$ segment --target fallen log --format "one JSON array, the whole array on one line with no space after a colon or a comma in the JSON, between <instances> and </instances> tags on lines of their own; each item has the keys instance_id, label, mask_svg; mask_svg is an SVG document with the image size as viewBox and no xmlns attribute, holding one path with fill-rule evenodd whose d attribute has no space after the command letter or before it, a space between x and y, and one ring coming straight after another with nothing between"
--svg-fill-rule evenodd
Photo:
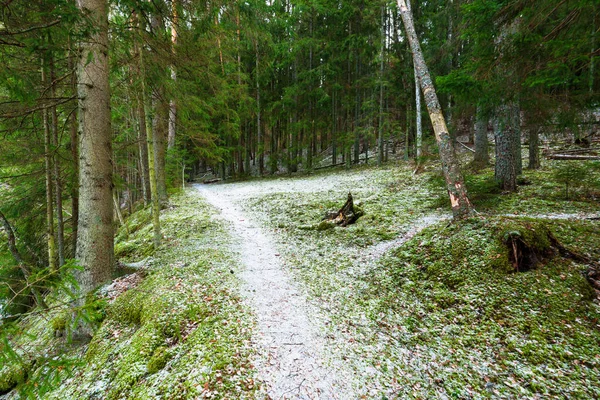
<instances>
[{"instance_id":1,"label":"fallen log","mask_svg":"<svg viewBox=\"0 0 600 400\"><path fill-rule=\"evenodd\" d=\"M550 154L545 156L547 159L562 160L600 160L600 156L583 155L569 154Z\"/></svg>"}]
</instances>

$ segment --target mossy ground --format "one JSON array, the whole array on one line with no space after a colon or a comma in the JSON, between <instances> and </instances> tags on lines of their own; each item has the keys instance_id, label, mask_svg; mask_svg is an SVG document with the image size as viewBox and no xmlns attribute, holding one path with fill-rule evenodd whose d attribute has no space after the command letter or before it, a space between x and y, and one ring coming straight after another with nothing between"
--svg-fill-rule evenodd
<instances>
[{"instance_id":1,"label":"mossy ground","mask_svg":"<svg viewBox=\"0 0 600 400\"><path fill-rule=\"evenodd\" d=\"M491 168L468 178L470 192L479 215L460 224L439 223L424 230L402 246L373 262L364 257L376 244L404 233L424 214L448 211L447 198L435 168L428 165L424 174L414 175L408 166L384 170L339 173L339 189L302 193L279 193L257 196L248 202L246 208L278 233L283 257L311 296L331 317L329 334L336 337L339 348L333 350L369 379L364 385L373 387L368 396L394 398L596 398L600 396L600 308L593 301L593 292L582 274L587 267L557 256L539 267L523 273L516 273L509 260L509 252L502 240L506 233L524 226L548 229L563 244L596 259L600 256L600 226L596 221L511 218L493 215L513 214L587 213L599 211L593 188L578 188L570 200L565 200L551 168L526 173L530 183L514 194L501 194L495 185ZM317 224L325 211L339 208L348 190L363 203L365 214L354 226L323 231L306 228ZM365 174L364 180L345 179L354 174Z\"/></svg>"},{"instance_id":2,"label":"mossy ground","mask_svg":"<svg viewBox=\"0 0 600 400\"><path fill-rule=\"evenodd\" d=\"M129 236L122 227L118 234L117 249L128 249L124 256L129 261L146 260L142 281L138 286L123 293L102 310L106 316L88 345L74 348L62 354L63 359L70 357L80 360L70 368L65 368L57 361L58 377L53 386L46 385L44 398L67 399L190 399L204 396L214 398L253 398L256 388L251 360L254 352L249 345L254 319L237 294L238 282L230 270L237 270L238 261L228 250L229 238L225 230L212 216L215 212L195 193L183 193L172 197L172 206L161 213L164 242L158 251L151 250L152 233L147 209L129 218ZM64 340L55 338L54 331L60 319L37 318L39 327L22 330L37 335L43 344ZM36 377L50 373L53 365L45 364L43 371L31 365L22 387L35 394Z\"/></svg>"}]
</instances>

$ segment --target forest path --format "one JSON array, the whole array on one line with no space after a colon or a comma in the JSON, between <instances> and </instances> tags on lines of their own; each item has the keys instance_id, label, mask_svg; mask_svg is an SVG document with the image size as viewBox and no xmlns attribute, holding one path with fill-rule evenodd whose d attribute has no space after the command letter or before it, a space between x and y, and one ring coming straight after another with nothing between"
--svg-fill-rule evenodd
<instances>
[{"instance_id":1,"label":"forest path","mask_svg":"<svg viewBox=\"0 0 600 400\"><path fill-rule=\"evenodd\" d=\"M194 186L206 200L221 211L221 217L230 223L236 246L233 250L239 253L240 259L244 264L240 277L243 282L242 293L256 313L258 328L253 340L258 352L256 363L259 378L262 382L265 397L272 399L328 399L355 398L352 383L354 379L351 371L344 370L342 360L334 360L326 355L327 341L323 328L323 317L315 307L308 303L284 268L283 262L273 244L275 240L243 211L240 203L253 194L247 189L241 190L235 184L227 185L198 185Z\"/></svg>"}]
</instances>

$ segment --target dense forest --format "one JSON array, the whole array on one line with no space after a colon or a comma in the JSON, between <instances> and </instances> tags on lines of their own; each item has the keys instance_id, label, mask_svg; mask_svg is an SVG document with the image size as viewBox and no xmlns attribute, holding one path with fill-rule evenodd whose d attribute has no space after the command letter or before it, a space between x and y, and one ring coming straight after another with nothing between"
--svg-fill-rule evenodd
<instances>
[{"instance_id":1,"label":"dense forest","mask_svg":"<svg viewBox=\"0 0 600 400\"><path fill-rule=\"evenodd\" d=\"M319 0L225 1L169 0L0 0L0 227L0 312L4 360L18 357L8 342L20 318L37 309L50 310L66 300L48 294L62 292L74 307L72 335L77 339L92 336L102 308L87 295L114 277L120 252L115 258L115 238L129 228L127 218L140 210L151 216L152 246L156 251L165 243L164 213L173 207L169 197L191 182L239 181L258 177L297 175L395 165L408 165L414 176L441 162L448 207L457 221L473 216L478 203L469 199L463 172L493 168L493 195L510 194L529 183L523 170L538 170L546 159L597 160L600 117L600 86L599 59L600 2L596 0L451 0L447 1ZM590 188L599 186L586 177L598 171L598 164L564 164L553 176L568 188L584 181Z\"/></svg>"}]
</instances>

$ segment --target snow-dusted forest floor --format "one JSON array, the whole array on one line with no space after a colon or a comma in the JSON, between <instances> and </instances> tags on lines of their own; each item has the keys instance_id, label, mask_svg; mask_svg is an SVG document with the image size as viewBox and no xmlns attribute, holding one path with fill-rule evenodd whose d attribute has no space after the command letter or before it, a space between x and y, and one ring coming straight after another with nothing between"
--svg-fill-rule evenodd
<instances>
[{"instance_id":1,"label":"snow-dusted forest floor","mask_svg":"<svg viewBox=\"0 0 600 400\"><path fill-rule=\"evenodd\" d=\"M285 311L267 322L284 321L298 307L300 318L309 320L302 343L315 350L310 354L295 353L273 339L271 351L263 341L259 371L272 398L405 398L450 398L457 395L476 398L491 395L526 398L569 393L574 396L596 395L600 389L593 379L598 373L598 359L588 360L591 369L547 363L533 362L522 356L523 347L537 343L518 326L510 326L499 336L496 331L503 325L490 314L488 323L480 324L480 314L497 312L481 298L486 291L497 290L505 297L510 288L494 288L490 282L473 282L473 287L444 282L443 274L434 279L439 287L428 281L420 265L409 265L412 269L400 283L394 279L402 265L416 261L418 251L448 236L457 236L456 227L449 226L450 216L444 206L443 187L437 189L435 174L413 175L409 168L341 171L297 178L284 178L200 186L201 193L221 209L243 243L240 252L251 270L255 264L253 253L269 252L268 269L275 268L285 286L282 290L295 299L285 305ZM598 216L588 204L527 195L525 187L518 196L505 196L500 206L483 204L478 223L502 210L501 218L517 218L524 215L539 219L576 221ZM350 227L321 231L317 225L325 212L339 209L349 191L365 211L365 216ZM471 268L469 262L479 264L487 253L498 251L488 241L488 233L467 228L465 238L472 247L463 251L466 258L474 251L480 256L457 265L458 257L444 260L452 269ZM243 275L249 287L261 286L266 293L249 292L257 313L273 313L277 301L265 302L273 276L254 278ZM295 374L287 377L279 372L280 365L268 361L274 348L292 355ZM342 376L346 385L333 392L321 391ZM468 282L479 274L494 274L488 265L485 269L455 280ZM504 277L518 287L530 285L518 275ZM571 355L576 345L566 338L564 351ZM563 375L581 384L564 388ZM406 250L402 245L415 237L418 242ZM589 229L598 231L594 222L581 222ZM522 309L523 316L541 311ZM321 373L323 386L313 383ZM448 243L448 254L454 254L453 243ZM598 314L598 308L590 303L590 312ZM269 335L263 329L259 324L260 335ZM491 296L492 303L502 300ZM296 330L304 322L291 326ZM547 356L540 349L540 358ZM452 309L462 303L459 311Z\"/></svg>"},{"instance_id":2,"label":"snow-dusted forest floor","mask_svg":"<svg viewBox=\"0 0 600 400\"><path fill-rule=\"evenodd\" d=\"M74 346L67 341L70 308L63 304L47 312L35 312L21 321L11 343L22 358L12 365L0 365L0 392L17 387L3 398L16 399L33 392L40 398L80 399L195 399L199 398L250 399L560 398L600 398L600 306L584 275L588 266L563 257L549 247L547 231L568 248L597 261L600 257L597 190L591 187L574 188L568 201L560 184L552 181L552 169L526 173L530 183L513 195L498 192L490 169L466 177L477 214L461 223L452 223L443 183L435 164L426 164L423 173L415 175L411 166L402 163L381 168L354 168L307 175L193 186L171 197L171 205L161 213L164 242L158 250L153 249L150 209L143 209L131 215L116 237L115 252L120 261L136 269L99 291L97 330L90 344ZM505 238L516 231L523 232L523 240L540 244L541 262L527 271L515 271ZM326 212L341 208L350 192L365 213L356 223L345 228L323 229L319 223Z\"/></svg>"}]
</instances>

